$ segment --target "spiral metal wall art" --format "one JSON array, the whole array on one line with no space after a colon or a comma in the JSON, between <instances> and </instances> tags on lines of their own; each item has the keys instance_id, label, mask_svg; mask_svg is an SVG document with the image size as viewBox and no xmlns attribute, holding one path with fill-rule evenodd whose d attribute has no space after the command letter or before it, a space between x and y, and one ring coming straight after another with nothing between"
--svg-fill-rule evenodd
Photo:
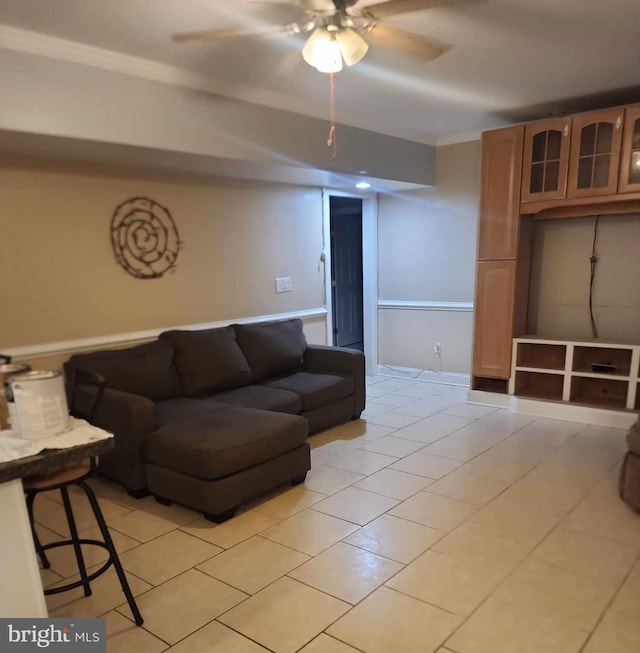
<instances>
[{"instance_id":1,"label":"spiral metal wall art","mask_svg":"<svg viewBox=\"0 0 640 653\"><path fill-rule=\"evenodd\" d=\"M181 243L177 229L169 210L151 199L143 197L134 197L117 206L111 221L111 238L113 250L117 261L128 273L137 278L145 279L158 278L175 267Z\"/></svg>"}]
</instances>

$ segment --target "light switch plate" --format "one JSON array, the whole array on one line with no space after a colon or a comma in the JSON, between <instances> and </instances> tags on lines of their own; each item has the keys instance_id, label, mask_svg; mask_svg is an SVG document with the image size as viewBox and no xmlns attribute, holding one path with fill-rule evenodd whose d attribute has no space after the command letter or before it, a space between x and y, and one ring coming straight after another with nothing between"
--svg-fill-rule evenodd
<instances>
[{"instance_id":1,"label":"light switch plate","mask_svg":"<svg viewBox=\"0 0 640 653\"><path fill-rule=\"evenodd\" d=\"M276 293L291 292L292 290L292 278L290 277L275 278Z\"/></svg>"}]
</instances>

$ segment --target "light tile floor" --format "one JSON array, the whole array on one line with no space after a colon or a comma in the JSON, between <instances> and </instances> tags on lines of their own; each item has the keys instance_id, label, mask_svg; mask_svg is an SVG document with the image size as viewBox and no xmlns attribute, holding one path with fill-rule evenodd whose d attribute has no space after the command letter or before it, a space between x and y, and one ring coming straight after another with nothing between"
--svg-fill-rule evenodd
<instances>
[{"instance_id":1,"label":"light tile floor","mask_svg":"<svg viewBox=\"0 0 640 653\"><path fill-rule=\"evenodd\" d=\"M236 518L216 526L185 507L157 505L152 498L134 501L117 486L99 478L93 481L146 623L136 629L112 570L95 582L94 595L86 600L78 590L47 598L52 616L105 616L111 653L154 653L167 650L194 653L391 653L638 653L640 649L640 518L616 497L616 475L625 450L623 430L530 417L465 403L466 388L375 376L368 379L369 399L363 418L311 437L312 468L303 486L281 488L242 507ZM52 494L36 500L36 518L43 541L53 541L65 532L60 498ZM52 586L76 574L70 551L52 552L52 569L42 573L45 586ZM96 535L84 498L73 495L84 535ZM101 552L89 558L89 565L99 565Z\"/></svg>"}]
</instances>

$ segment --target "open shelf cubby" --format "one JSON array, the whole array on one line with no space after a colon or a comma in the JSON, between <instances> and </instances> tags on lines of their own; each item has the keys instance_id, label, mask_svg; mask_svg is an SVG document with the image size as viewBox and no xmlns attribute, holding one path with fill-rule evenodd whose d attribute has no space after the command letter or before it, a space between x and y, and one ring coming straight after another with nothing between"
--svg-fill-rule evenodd
<instances>
[{"instance_id":1,"label":"open shelf cubby","mask_svg":"<svg viewBox=\"0 0 640 653\"><path fill-rule=\"evenodd\" d=\"M517 349L517 367L539 368L543 369L560 370L564 370L567 347L563 344L531 343L521 343Z\"/></svg>"},{"instance_id":2,"label":"open shelf cubby","mask_svg":"<svg viewBox=\"0 0 640 653\"><path fill-rule=\"evenodd\" d=\"M550 400L616 410L640 410L640 344L607 343L600 340L591 340L578 341L542 338L534 336L524 336L513 340L512 372L508 392L513 395L544 400Z\"/></svg>"},{"instance_id":3,"label":"open shelf cubby","mask_svg":"<svg viewBox=\"0 0 640 653\"><path fill-rule=\"evenodd\" d=\"M515 382L515 394L519 396L559 401L562 400L564 377L563 375L544 372L516 371Z\"/></svg>"},{"instance_id":4,"label":"open shelf cubby","mask_svg":"<svg viewBox=\"0 0 640 653\"><path fill-rule=\"evenodd\" d=\"M580 346L576 345L574 350L572 370L576 372L591 373L599 371L592 366L595 365L604 365L612 367L610 373L616 376L630 376L631 368L632 349L615 348L594 346Z\"/></svg>"}]
</instances>

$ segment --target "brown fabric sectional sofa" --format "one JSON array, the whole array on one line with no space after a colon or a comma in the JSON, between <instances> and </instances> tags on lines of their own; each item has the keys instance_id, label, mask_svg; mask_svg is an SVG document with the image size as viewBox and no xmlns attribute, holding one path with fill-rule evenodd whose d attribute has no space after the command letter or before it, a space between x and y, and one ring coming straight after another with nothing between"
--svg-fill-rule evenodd
<instances>
[{"instance_id":1,"label":"brown fabric sectional sofa","mask_svg":"<svg viewBox=\"0 0 640 653\"><path fill-rule=\"evenodd\" d=\"M99 460L99 473L123 484L131 494L143 496L150 491L162 503L174 501L200 511L217 523L232 516L239 504L283 483L302 483L310 466L307 435L347 420L359 418L365 402L364 356L360 351L306 344L301 320L286 320L194 331L175 330L162 333L157 341L131 348L74 355L65 366L71 388L72 408L76 413L88 415L101 383L105 388L90 421L114 433L117 448Z\"/></svg>"}]
</instances>

